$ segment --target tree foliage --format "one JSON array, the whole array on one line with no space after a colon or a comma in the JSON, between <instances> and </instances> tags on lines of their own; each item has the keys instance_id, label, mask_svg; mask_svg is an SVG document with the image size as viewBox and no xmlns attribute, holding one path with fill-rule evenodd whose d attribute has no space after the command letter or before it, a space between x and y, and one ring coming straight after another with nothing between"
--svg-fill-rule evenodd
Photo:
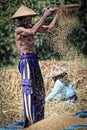
<instances>
[{"instance_id":1,"label":"tree foliage","mask_svg":"<svg viewBox=\"0 0 87 130\"><path fill-rule=\"evenodd\" d=\"M85 55L87 55L87 37L86 39L87 35L87 1L85 0L80 0L79 2L81 5L81 7L80 7L78 12L77 13L79 20L79 22L76 28L73 29L71 34L68 36L70 37L68 37L71 42L71 43L75 45L79 51L80 52L81 52Z\"/></svg>"},{"instance_id":2,"label":"tree foliage","mask_svg":"<svg viewBox=\"0 0 87 130\"><path fill-rule=\"evenodd\" d=\"M73 30L72 35L73 38L72 39L70 35L69 38L72 42L73 43L83 52L87 53L87 37L86 39L87 31L87 4L86 0L19 0L21 1L17 0L1 0L0 3L0 37L0 50L1 48L0 55L0 67L3 66L7 66L7 65L16 63L17 59L17 55L15 46L14 37L14 29L16 28L17 24L18 23L15 23L10 19L11 17L14 13L20 6L22 4L23 4L33 9L37 12L39 12L40 16L44 13L43 12L44 7L54 5L55 7L58 3L62 4L73 3L79 3L81 4L81 8L80 9L77 13L79 18L79 25ZM44 43L43 40L44 42L43 36L46 34L40 34L35 37L39 39L36 42L36 47L38 51L38 53L41 59L45 59L50 58L48 59L54 58L55 54L55 52L52 53L50 52L49 51L43 43ZM41 49L41 48L43 48L43 53Z\"/></svg>"}]
</instances>

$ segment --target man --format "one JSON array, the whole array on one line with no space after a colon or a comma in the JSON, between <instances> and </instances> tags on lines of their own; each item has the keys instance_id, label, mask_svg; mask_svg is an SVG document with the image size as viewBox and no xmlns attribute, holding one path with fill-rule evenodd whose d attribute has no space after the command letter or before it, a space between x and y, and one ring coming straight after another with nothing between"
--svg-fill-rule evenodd
<instances>
[{"instance_id":1,"label":"man","mask_svg":"<svg viewBox=\"0 0 87 130\"><path fill-rule=\"evenodd\" d=\"M44 13L40 20L35 24L32 24L32 17L36 16L37 14L32 10L23 5L21 5L21 6L11 18L12 19L14 20L17 19L19 23L19 27L15 29L15 41L17 49L19 55L19 59L20 59L18 67L21 74L21 81L23 97L24 111L24 127L26 127L44 118L44 113L45 95L45 91L42 77L40 69L38 62L38 56L37 56L34 44L35 40L34 37L37 32L51 32L55 26L57 22L58 18L58 13L55 12L59 11L58 10L58 8L46 8ZM42 26L48 16L53 15L51 14L57 13L56 14L52 22L47 26Z\"/></svg>"}]
</instances>

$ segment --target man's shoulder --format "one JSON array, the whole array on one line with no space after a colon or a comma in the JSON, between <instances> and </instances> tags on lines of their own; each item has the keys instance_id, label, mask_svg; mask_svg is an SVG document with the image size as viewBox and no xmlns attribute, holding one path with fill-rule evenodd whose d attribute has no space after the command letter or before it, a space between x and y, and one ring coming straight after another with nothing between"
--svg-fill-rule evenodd
<instances>
[{"instance_id":1,"label":"man's shoulder","mask_svg":"<svg viewBox=\"0 0 87 130\"><path fill-rule=\"evenodd\" d=\"M15 29L15 30L24 29L26 28L24 27L20 26Z\"/></svg>"}]
</instances>

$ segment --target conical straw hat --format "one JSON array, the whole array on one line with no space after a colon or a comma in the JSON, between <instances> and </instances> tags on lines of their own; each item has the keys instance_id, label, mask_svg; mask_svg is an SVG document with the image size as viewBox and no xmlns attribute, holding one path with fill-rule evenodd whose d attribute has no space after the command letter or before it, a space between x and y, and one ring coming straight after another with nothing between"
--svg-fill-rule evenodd
<instances>
[{"instance_id":1,"label":"conical straw hat","mask_svg":"<svg viewBox=\"0 0 87 130\"><path fill-rule=\"evenodd\" d=\"M11 18L12 19L16 19L20 17L27 16L34 16L38 15L38 14L34 12L34 11L27 7L23 5L20 6L20 7Z\"/></svg>"},{"instance_id":2,"label":"conical straw hat","mask_svg":"<svg viewBox=\"0 0 87 130\"><path fill-rule=\"evenodd\" d=\"M66 68L60 67L56 65L53 65L50 72L46 75L46 78L51 78L62 74L66 72L68 70Z\"/></svg>"}]
</instances>

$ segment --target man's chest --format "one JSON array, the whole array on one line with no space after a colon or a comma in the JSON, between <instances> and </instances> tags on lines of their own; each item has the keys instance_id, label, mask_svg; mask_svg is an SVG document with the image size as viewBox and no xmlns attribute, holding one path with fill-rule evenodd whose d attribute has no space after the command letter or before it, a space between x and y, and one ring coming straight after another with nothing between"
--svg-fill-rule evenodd
<instances>
[{"instance_id":1,"label":"man's chest","mask_svg":"<svg viewBox=\"0 0 87 130\"><path fill-rule=\"evenodd\" d=\"M21 40L24 42L29 42L30 43L34 41L35 40L33 36L22 36Z\"/></svg>"}]
</instances>

